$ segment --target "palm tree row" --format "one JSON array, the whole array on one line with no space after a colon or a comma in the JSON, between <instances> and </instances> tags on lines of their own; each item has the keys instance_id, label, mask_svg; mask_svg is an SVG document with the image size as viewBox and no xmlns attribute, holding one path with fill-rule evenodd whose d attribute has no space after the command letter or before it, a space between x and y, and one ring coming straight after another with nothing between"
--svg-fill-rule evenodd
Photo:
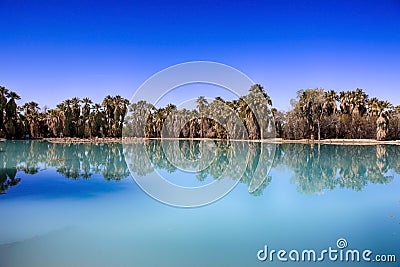
<instances>
[{"instance_id":1,"label":"palm tree row","mask_svg":"<svg viewBox=\"0 0 400 267\"><path fill-rule=\"evenodd\" d=\"M144 138L205 138L228 139L249 139L253 140L277 137L288 139L317 139L338 138L387 140L400 139L400 106L395 107L387 101L371 98L361 89L337 93L333 90L327 91L320 88L297 91L297 98L291 101L292 109L287 112L280 111L271 107L273 103L261 84L254 84L249 90L247 95L228 101L218 97L209 102L205 97L201 96L197 98L197 107L193 110L179 109L173 104L158 108L143 100L136 103L131 103L120 96L106 96L101 104L95 104L88 98L80 99L76 97L63 101L55 109L40 108L36 102L29 102L19 107L15 101L20 99L18 94L0 86L0 137L15 139L19 138L70 137L90 138L95 137L118 137L122 136Z\"/></svg>"},{"instance_id":2,"label":"palm tree row","mask_svg":"<svg viewBox=\"0 0 400 267\"><path fill-rule=\"evenodd\" d=\"M281 137L289 139L300 139L307 138L311 139L342 138L359 139L364 138L381 140L396 139L400 139L400 106L395 108L391 103L375 98L369 98L367 94L361 89L351 91L336 93L334 90L326 91L320 88L297 91L297 99L291 101L292 108L289 112L285 113L275 111L277 132Z\"/></svg>"},{"instance_id":3,"label":"palm tree row","mask_svg":"<svg viewBox=\"0 0 400 267\"><path fill-rule=\"evenodd\" d=\"M192 110L184 109L178 110L175 105L170 104L163 108L157 108L153 105L145 101L140 101L131 105L129 115L126 120L127 121L124 134L130 137L153 138L202 138L231 139L256 139L267 138L274 135L275 128L271 130L272 116L271 109L272 101L261 84L255 84L249 90L248 95L243 96L236 100L226 101L220 97L216 97L210 104L204 96L197 97L197 108Z\"/></svg>"},{"instance_id":4,"label":"palm tree row","mask_svg":"<svg viewBox=\"0 0 400 267\"><path fill-rule=\"evenodd\" d=\"M210 104L202 95L197 100L197 109L191 110L183 109L178 111L176 106L171 104L164 108L157 108L145 101L140 101L130 106L130 114L125 132L127 136L150 138L181 137L190 138L245 139L265 139L271 137L280 137L286 139L325 139L329 138L358 139L370 139L385 140L400 139L400 106L395 108L391 103L375 98L371 98L361 89L338 93L333 90L327 91L320 88L303 90L298 91L297 98L291 101L292 109L286 113L271 107L272 101L261 85L257 84L250 88L248 95L243 96L236 100L226 101L220 97L215 98ZM275 127L270 128L274 123Z\"/></svg>"},{"instance_id":5,"label":"palm tree row","mask_svg":"<svg viewBox=\"0 0 400 267\"><path fill-rule=\"evenodd\" d=\"M110 96L106 96L101 104L95 104L88 98L80 99L76 97L66 100L59 104L53 109L48 109L45 107L42 112L38 103L31 101L19 107L15 101L20 99L19 95L1 86L0 89L0 137L5 137L10 139L29 138L62 137L77 137L81 138L102 137L121 137L123 125L129 102L128 100L118 95L114 97Z\"/></svg>"}]
</instances>

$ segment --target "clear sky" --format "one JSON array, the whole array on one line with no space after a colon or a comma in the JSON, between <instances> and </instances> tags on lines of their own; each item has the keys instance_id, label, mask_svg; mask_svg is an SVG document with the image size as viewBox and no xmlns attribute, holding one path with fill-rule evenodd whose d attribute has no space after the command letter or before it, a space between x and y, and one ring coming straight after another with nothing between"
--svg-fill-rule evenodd
<instances>
[{"instance_id":1,"label":"clear sky","mask_svg":"<svg viewBox=\"0 0 400 267\"><path fill-rule=\"evenodd\" d=\"M0 84L20 94L22 98L19 104L32 100L51 107L68 98L88 96L99 103L106 94L119 94L130 99L135 91L147 78L166 67L183 62L197 60L209 60L227 64L247 74L252 80L265 86L276 107L287 110L291 98L295 98L297 90L318 87L340 91L359 87L365 89L369 95L389 100L396 105L400 104L400 0L324 1L214 1L117 1L55 1L0 0Z\"/></svg>"}]
</instances>

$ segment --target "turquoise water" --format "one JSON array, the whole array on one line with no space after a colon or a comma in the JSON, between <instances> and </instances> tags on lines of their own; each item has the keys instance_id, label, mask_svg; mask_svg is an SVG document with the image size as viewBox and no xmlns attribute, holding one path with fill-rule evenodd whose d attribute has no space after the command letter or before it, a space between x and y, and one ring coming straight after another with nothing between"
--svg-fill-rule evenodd
<instances>
[{"instance_id":1,"label":"turquoise water","mask_svg":"<svg viewBox=\"0 0 400 267\"><path fill-rule=\"evenodd\" d=\"M240 142L219 142L171 141L164 143L155 141L124 146L120 144L53 144L37 141L9 141L0 143L0 266L237 266L400 266L400 178L400 146L351 146L286 144L280 145ZM136 176L144 177L155 171L172 183L187 187L202 186L224 178L238 181L237 186L223 198L209 205L197 208L178 208L161 203L142 191L129 172ZM374 255L395 255L397 262L361 262L330 261L326 256L322 262L280 262L276 257L262 262L257 257L257 252L267 245L269 250L299 250L312 249L319 252L330 247L338 249L336 241L344 237L348 244L346 249L371 250ZM241 172L231 166L244 166Z\"/></svg>"}]
</instances>

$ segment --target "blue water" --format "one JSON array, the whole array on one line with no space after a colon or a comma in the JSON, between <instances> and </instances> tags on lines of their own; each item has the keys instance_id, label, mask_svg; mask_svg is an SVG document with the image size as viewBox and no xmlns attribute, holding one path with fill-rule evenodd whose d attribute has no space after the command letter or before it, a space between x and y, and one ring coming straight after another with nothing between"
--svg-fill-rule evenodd
<instances>
[{"instance_id":1,"label":"blue water","mask_svg":"<svg viewBox=\"0 0 400 267\"><path fill-rule=\"evenodd\" d=\"M268 145L258 143L247 150L248 168L236 187L223 198L209 205L197 208L179 208L163 204L142 191L129 172L123 153L123 146L119 144L95 145L65 145L34 141L28 142L0 142L0 179L2 193L0 197L0 266L232 266L400 266L400 196L399 161L400 149L396 146L337 146L329 145L315 146L296 144L277 145L274 149L274 158L268 177L256 191L249 193L249 185L254 177L254 161L267 162L261 151ZM223 156L227 150L242 154L241 145L223 144L217 148L218 152L201 179L196 179L196 174L172 168L180 163L177 155L173 164L162 155L175 155L173 151L162 151L157 142L136 144L136 165L130 168L133 175L144 174L155 170L166 176L168 180L188 186L202 185L212 182L227 161ZM348 243L347 249L370 250L375 254L395 254L397 262L332 262L326 259L322 262L280 262L276 259L260 262L256 253L267 245L269 249L299 250L310 249L318 251L331 247L337 249L336 240L344 237ZM184 145L179 146L190 152L181 168L194 169L199 167L194 159L201 154L195 143L188 147ZM142 164L151 158L152 168Z\"/></svg>"}]
</instances>

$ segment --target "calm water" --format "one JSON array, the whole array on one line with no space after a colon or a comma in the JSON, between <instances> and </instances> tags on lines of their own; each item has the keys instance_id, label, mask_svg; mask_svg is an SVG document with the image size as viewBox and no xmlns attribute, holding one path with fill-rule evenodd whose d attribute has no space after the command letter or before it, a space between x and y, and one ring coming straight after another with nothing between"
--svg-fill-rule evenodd
<instances>
[{"instance_id":1,"label":"calm water","mask_svg":"<svg viewBox=\"0 0 400 267\"><path fill-rule=\"evenodd\" d=\"M327 145L315 146L296 144L272 145L243 142L153 142L133 144L124 147L129 169L125 161L123 145L119 144L88 144L68 145L34 141L0 142L0 266L262 266L400 266L400 146L343 146ZM131 176L129 168L135 176L142 177L157 172L172 183L184 186L201 186L219 179L233 179L240 182L228 195L214 203L198 208L177 208L160 203L142 191ZM337 249L336 240L345 238L349 246L345 249L372 250L374 255L396 254L397 263L350 263L341 261L331 262L326 257L324 262L281 263L276 258L262 262L257 259L257 252L267 245L269 249L289 251L311 249L319 252L330 247Z\"/></svg>"}]
</instances>

